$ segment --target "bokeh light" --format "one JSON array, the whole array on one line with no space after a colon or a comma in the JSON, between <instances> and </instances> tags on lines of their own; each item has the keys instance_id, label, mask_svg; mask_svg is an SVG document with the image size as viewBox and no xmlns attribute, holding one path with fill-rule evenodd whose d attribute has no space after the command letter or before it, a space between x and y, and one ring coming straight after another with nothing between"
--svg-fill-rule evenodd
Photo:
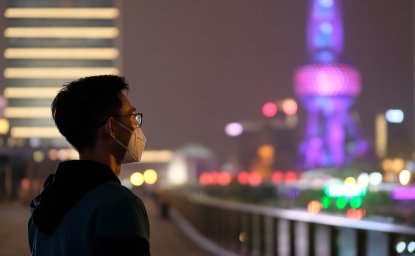
<instances>
[{"instance_id":1,"label":"bokeh light","mask_svg":"<svg viewBox=\"0 0 415 256\"><path fill-rule=\"evenodd\" d=\"M377 172L372 172L374 173L369 174L369 184L373 186L377 186L381 184L382 182L383 177L381 173Z\"/></svg>"},{"instance_id":2,"label":"bokeh light","mask_svg":"<svg viewBox=\"0 0 415 256\"><path fill-rule=\"evenodd\" d=\"M388 122L393 123L402 123L404 119L404 112L402 110L398 109L388 109L385 114L385 118Z\"/></svg>"},{"instance_id":3,"label":"bokeh light","mask_svg":"<svg viewBox=\"0 0 415 256\"><path fill-rule=\"evenodd\" d=\"M244 129L243 128L242 124L237 122L232 122L234 123L230 123L225 126L225 132L228 136L232 137L236 137L241 135L242 134Z\"/></svg>"},{"instance_id":4,"label":"bokeh light","mask_svg":"<svg viewBox=\"0 0 415 256\"><path fill-rule=\"evenodd\" d=\"M413 241L412 241L408 243L407 249L409 253L413 253L415 250L415 242Z\"/></svg>"},{"instance_id":5,"label":"bokeh light","mask_svg":"<svg viewBox=\"0 0 415 256\"><path fill-rule=\"evenodd\" d=\"M130 178L131 184L133 184L135 186L139 186L143 185L144 181L144 177L142 173L138 172L133 172L135 173L131 174Z\"/></svg>"},{"instance_id":6,"label":"bokeh light","mask_svg":"<svg viewBox=\"0 0 415 256\"><path fill-rule=\"evenodd\" d=\"M232 175L231 177L230 173L225 172L221 172L221 174L220 172L217 178L217 183L222 186L224 186L229 185L232 179Z\"/></svg>"},{"instance_id":7,"label":"bokeh light","mask_svg":"<svg viewBox=\"0 0 415 256\"><path fill-rule=\"evenodd\" d=\"M355 178L353 177L347 177L346 179L345 177L344 183L347 184L356 184L357 183Z\"/></svg>"},{"instance_id":8,"label":"bokeh light","mask_svg":"<svg viewBox=\"0 0 415 256\"><path fill-rule=\"evenodd\" d=\"M355 219L359 220L363 218L366 214L366 211L363 209L348 209L346 212L346 217L353 219Z\"/></svg>"},{"instance_id":9,"label":"bokeh light","mask_svg":"<svg viewBox=\"0 0 415 256\"><path fill-rule=\"evenodd\" d=\"M403 241L399 241L401 242L398 242L395 248L397 253L403 253L406 247L406 243Z\"/></svg>"},{"instance_id":10,"label":"bokeh light","mask_svg":"<svg viewBox=\"0 0 415 256\"><path fill-rule=\"evenodd\" d=\"M285 182L289 184L294 183L297 179L298 181L298 174L294 171L287 171L285 174Z\"/></svg>"},{"instance_id":11,"label":"bokeh light","mask_svg":"<svg viewBox=\"0 0 415 256\"><path fill-rule=\"evenodd\" d=\"M213 178L214 177L207 172L203 172L199 177L199 183L203 186L212 185L214 181Z\"/></svg>"},{"instance_id":12,"label":"bokeh light","mask_svg":"<svg viewBox=\"0 0 415 256\"><path fill-rule=\"evenodd\" d=\"M308 203L307 208L308 212L313 213L319 213L322 209L322 204L317 200L313 200Z\"/></svg>"},{"instance_id":13,"label":"bokeh light","mask_svg":"<svg viewBox=\"0 0 415 256\"><path fill-rule=\"evenodd\" d=\"M282 111L283 111L285 115L290 116L295 115L297 113L298 107L297 103L294 99L288 98L289 99L285 99L282 103Z\"/></svg>"},{"instance_id":14,"label":"bokeh light","mask_svg":"<svg viewBox=\"0 0 415 256\"><path fill-rule=\"evenodd\" d=\"M10 127L9 122L8 120L4 118L0 118L0 134L3 135L8 133Z\"/></svg>"},{"instance_id":15,"label":"bokeh light","mask_svg":"<svg viewBox=\"0 0 415 256\"><path fill-rule=\"evenodd\" d=\"M153 169L149 169L145 170L143 174L144 180L145 183L148 184L155 184L157 181L157 172Z\"/></svg>"},{"instance_id":16,"label":"bokeh light","mask_svg":"<svg viewBox=\"0 0 415 256\"><path fill-rule=\"evenodd\" d=\"M256 172L252 172L251 174L250 172L249 179L249 185L254 186L254 187L259 186L262 182L262 178L260 174Z\"/></svg>"},{"instance_id":17,"label":"bokeh light","mask_svg":"<svg viewBox=\"0 0 415 256\"><path fill-rule=\"evenodd\" d=\"M346 197L339 197L336 201L336 205L337 209L344 209L346 206L348 201Z\"/></svg>"},{"instance_id":18,"label":"bokeh light","mask_svg":"<svg viewBox=\"0 0 415 256\"><path fill-rule=\"evenodd\" d=\"M363 202L361 197L354 197L350 199L350 207L354 209L360 208L362 206L362 202Z\"/></svg>"},{"instance_id":19,"label":"bokeh light","mask_svg":"<svg viewBox=\"0 0 415 256\"><path fill-rule=\"evenodd\" d=\"M42 162L45 158L45 154L41 151L37 150L33 152L33 160L38 163Z\"/></svg>"},{"instance_id":20,"label":"bokeh light","mask_svg":"<svg viewBox=\"0 0 415 256\"><path fill-rule=\"evenodd\" d=\"M257 151L258 155L263 159L270 159L274 158L275 151L274 146L265 144L259 147Z\"/></svg>"},{"instance_id":21,"label":"bokeh light","mask_svg":"<svg viewBox=\"0 0 415 256\"><path fill-rule=\"evenodd\" d=\"M407 170L402 170L399 174L399 181L401 185L408 185L411 179L411 172Z\"/></svg>"},{"instance_id":22,"label":"bokeh light","mask_svg":"<svg viewBox=\"0 0 415 256\"><path fill-rule=\"evenodd\" d=\"M277 114L278 110L276 103L272 102L266 102L262 107L262 112L264 116L269 118L273 117Z\"/></svg>"},{"instance_id":23,"label":"bokeh light","mask_svg":"<svg viewBox=\"0 0 415 256\"><path fill-rule=\"evenodd\" d=\"M272 183L275 184L279 184L283 182L284 178L284 173L280 171L276 171L272 173Z\"/></svg>"},{"instance_id":24,"label":"bokeh light","mask_svg":"<svg viewBox=\"0 0 415 256\"><path fill-rule=\"evenodd\" d=\"M360 174L359 175L357 180L357 184L364 186L368 186L369 184L369 174L365 172L364 172Z\"/></svg>"},{"instance_id":25,"label":"bokeh light","mask_svg":"<svg viewBox=\"0 0 415 256\"><path fill-rule=\"evenodd\" d=\"M246 171L242 171L238 173L237 178L238 182L242 185L247 185L249 182L250 176L249 172Z\"/></svg>"},{"instance_id":26,"label":"bokeh light","mask_svg":"<svg viewBox=\"0 0 415 256\"><path fill-rule=\"evenodd\" d=\"M50 160L54 160L53 161L58 159L58 150L56 149L50 149L48 152L48 156Z\"/></svg>"},{"instance_id":27,"label":"bokeh light","mask_svg":"<svg viewBox=\"0 0 415 256\"><path fill-rule=\"evenodd\" d=\"M331 207L332 203L332 199L330 197L324 196L321 200L321 202L323 209L329 209Z\"/></svg>"}]
</instances>

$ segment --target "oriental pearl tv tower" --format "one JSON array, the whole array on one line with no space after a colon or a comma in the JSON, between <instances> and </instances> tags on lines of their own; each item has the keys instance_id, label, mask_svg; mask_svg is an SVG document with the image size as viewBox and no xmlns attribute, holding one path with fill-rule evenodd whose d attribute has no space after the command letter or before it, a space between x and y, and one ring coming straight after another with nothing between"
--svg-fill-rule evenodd
<instances>
[{"instance_id":1,"label":"oriental pearl tv tower","mask_svg":"<svg viewBox=\"0 0 415 256\"><path fill-rule=\"evenodd\" d=\"M361 91L361 79L359 71L342 57L343 45L343 27L341 13L341 0L311 0L307 28L307 44L310 59L308 63L299 67L295 72L294 77L295 92L301 102L307 110L308 116L304 137L300 145L301 168L306 170L324 167L339 167L344 166L361 156L365 155L368 150L368 143L362 137L349 112L351 107Z\"/></svg>"}]
</instances>

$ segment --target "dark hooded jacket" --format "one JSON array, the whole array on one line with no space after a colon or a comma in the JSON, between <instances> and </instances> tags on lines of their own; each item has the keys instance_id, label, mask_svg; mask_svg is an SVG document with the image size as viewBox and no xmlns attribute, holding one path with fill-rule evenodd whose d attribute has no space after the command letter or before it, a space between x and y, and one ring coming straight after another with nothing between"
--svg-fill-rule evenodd
<instances>
[{"instance_id":1,"label":"dark hooded jacket","mask_svg":"<svg viewBox=\"0 0 415 256\"><path fill-rule=\"evenodd\" d=\"M31 203L31 215L28 226L29 243L32 255L62 255L150 255L149 244L149 224L147 214L143 202L127 188L121 185L119 180L108 166L93 161L81 160L74 160L60 163L55 173L50 175L45 182L43 190Z\"/></svg>"}]
</instances>

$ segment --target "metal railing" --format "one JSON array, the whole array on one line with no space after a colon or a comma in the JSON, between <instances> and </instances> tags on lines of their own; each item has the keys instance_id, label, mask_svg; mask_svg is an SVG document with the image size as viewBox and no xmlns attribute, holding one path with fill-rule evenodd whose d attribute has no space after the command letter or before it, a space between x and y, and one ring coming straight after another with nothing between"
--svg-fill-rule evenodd
<instances>
[{"instance_id":1,"label":"metal railing","mask_svg":"<svg viewBox=\"0 0 415 256\"><path fill-rule=\"evenodd\" d=\"M167 203L177 211L200 235L227 251L240 255L265 255L298 256L302 255L313 256L335 256L339 255L374 256L414 255L404 247L401 253L397 253L396 246L399 242L409 244L410 241L415 241L415 228L413 227L375 221L355 220L344 217L325 214L315 214L302 210L296 210L282 209L252 204L239 203L211 198L204 196L191 196L183 194L169 192L164 197Z\"/></svg>"}]
</instances>

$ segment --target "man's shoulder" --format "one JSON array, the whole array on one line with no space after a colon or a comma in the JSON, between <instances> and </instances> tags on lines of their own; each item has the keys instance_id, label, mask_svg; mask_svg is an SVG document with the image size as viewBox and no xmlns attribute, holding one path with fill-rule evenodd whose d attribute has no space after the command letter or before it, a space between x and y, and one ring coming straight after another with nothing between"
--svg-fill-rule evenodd
<instances>
[{"instance_id":1,"label":"man's shoulder","mask_svg":"<svg viewBox=\"0 0 415 256\"><path fill-rule=\"evenodd\" d=\"M94 188L93 191L96 193L105 194L118 195L135 196L133 192L128 188L118 183L114 182L108 182L101 184Z\"/></svg>"},{"instance_id":2,"label":"man's shoulder","mask_svg":"<svg viewBox=\"0 0 415 256\"><path fill-rule=\"evenodd\" d=\"M113 182L108 182L100 185L95 188L91 191L91 196L100 198L104 201L108 203L111 202L116 202L120 200L123 200L124 202L139 201L141 202L141 199L136 195L128 188L120 184Z\"/></svg>"}]
</instances>

